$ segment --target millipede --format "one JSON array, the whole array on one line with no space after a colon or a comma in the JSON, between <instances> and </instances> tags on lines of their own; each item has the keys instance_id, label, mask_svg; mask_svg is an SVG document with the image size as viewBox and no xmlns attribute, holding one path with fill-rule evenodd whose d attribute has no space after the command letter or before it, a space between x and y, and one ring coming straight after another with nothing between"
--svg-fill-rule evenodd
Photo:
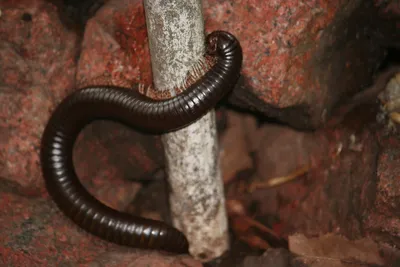
<instances>
[{"instance_id":1,"label":"millipede","mask_svg":"<svg viewBox=\"0 0 400 267\"><path fill-rule=\"evenodd\" d=\"M168 99L156 100L148 97L132 89L115 86L90 86L79 89L70 94L59 103L52 113L43 133L41 144L40 157L43 175L47 190L52 199L63 213L84 230L105 240L121 245L147 249L157 249L175 253L187 253L189 245L185 235L177 229L163 222L144 218L110 208L91 195L81 183L75 171L72 158L73 147L77 137L84 127L96 120L109 120L121 123L127 126L149 134L160 134L177 130L190 124L202 117L233 89L240 75L242 63L242 49L238 40L231 33L224 31L214 31L206 37L206 54L214 58L216 62L207 72L185 90L176 96Z\"/></svg>"}]
</instances>

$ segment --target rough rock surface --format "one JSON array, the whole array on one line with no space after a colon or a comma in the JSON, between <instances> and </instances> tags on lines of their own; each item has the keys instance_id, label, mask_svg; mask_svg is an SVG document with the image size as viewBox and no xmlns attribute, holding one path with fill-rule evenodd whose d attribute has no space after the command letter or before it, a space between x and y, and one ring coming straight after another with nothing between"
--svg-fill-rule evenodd
<instances>
[{"instance_id":1,"label":"rough rock surface","mask_svg":"<svg viewBox=\"0 0 400 267\"><path fill-rule=\"evenodd\" d=\"M374 40L376 28L380 26L380 18L372 6L372 1L347 0L341 1L259 1L248 0L234 1L227 0L217 1L204 1L207 31L223 28L236 34L243 46L244 54L243 71L245 75L238 85L230 102L257 111L268 117L275 117L297 128L310 129L317 127L329 117L331 110L340 98L353 94L371 82L371 74L375 71L385 52ZM393 20L390 27L392 34L396 33L396 25Z\"/></svg>"}]
</instances>

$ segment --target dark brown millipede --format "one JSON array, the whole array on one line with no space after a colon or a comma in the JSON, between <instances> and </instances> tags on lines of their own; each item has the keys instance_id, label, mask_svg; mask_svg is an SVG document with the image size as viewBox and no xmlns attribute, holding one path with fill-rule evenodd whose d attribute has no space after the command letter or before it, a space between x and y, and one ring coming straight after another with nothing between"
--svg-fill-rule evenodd
<instances>
[{"instance_id":1,"label":"dark brown millipede","mask_svg":"<svg viewBox=\"0 0 400 267\"><path fill-rule=\"evenodd\" d=\"M173 131L183 127L195 121L204 115L215 106L217 102L232 90L239 77L242 63L242 50L238 41L232 34L222 31L216 31L207 36L207 53L215 57L216 61L215 65L196 82L177 96L166 100L153 100L131 89L112 86L88 87L76 91L69 95L58 105L48 121L43 134L41 148L41 160L42 170L48 192L61 211L83 229L103 239L122 245L147 249L158 249L176 253L188 253L188 242L185 236L177 229L163 222L143 218L115 210L103 204L89 193L80 182L74 169L72 157L73 146L78 135L84 127L95 120L108 120L120 122L130 127L154 134L158 134Z\"/></svg>"}]
</instances>

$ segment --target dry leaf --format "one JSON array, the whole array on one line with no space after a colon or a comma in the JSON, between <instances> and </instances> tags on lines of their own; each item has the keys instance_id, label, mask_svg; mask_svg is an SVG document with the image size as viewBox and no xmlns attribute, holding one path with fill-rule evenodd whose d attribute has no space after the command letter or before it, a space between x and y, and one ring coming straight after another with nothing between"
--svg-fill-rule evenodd
<instances>
[{"instance_id":1,"label":"dry leaf","mask_svg":"<svg viewBox=\"0 0 400 267\"><path fill-rule=\"evenodd\" d=\"M339 235L329 234L316 238L311 238L309 239L302 234L297 234L289 237L289 250L293 253L301 256L301 260L313 267L321 267L325 266L334 267L365 266L368 264L374 264L379 266L383 266L384 262L379 253L378 245L370 239L366 238L353 241Z\"/></svg>"}]
</instances>

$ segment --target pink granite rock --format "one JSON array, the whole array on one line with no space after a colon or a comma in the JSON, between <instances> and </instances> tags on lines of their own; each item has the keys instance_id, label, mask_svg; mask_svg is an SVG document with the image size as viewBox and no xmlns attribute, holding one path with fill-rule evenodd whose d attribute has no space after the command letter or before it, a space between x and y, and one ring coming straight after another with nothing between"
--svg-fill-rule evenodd
<instances>
[{"instance_id":1,"label":"pink granite rock","mask_svg":"<svg viewBox=\"0 0 400 267\"><path fill-rule=\"evenodd\" d=\"M66 219L51 201L38 197L28 197L23 195L23 190L20 185L1 179L0 184L0 206L2 213L0 220L2 226L0 232L0 266L7 266L114 266L132 266L139 267L154 266L177 267L183 266L199 267L203 265L186 255L177 256L155 251L145 251L118 246L101 240L88 234Z\"/></svg>"},{"instance_id":2,"label":"pink granite rock","mask_svg":"<svg viewBox=\"0 0 400 267\"><path fill-rule=\"evenodd\" d=\"M241 43L244 53L243 80L239 83L232 99L232 103L260 112L265 116L277 118L293 126L301 128L316 128L328 118L331 110L340 98L354 93L360 90L371 81L371 75L383 57L384 50L371 40L372 30L371 21L380 25L375 10L369 7L372 3L353 0L334 1L322 0L304 2L300 1L265 1L243 0L238 1L226 0L206 0L204 4L207 30L222 29L230 31L237 36Z\"/></svg>"},{"instance_id":3,"label":"pink granite rock","mask_svg":"<svg viewBox=\"0 0 400 267\"><path fill-rule=\"evenodd\" d=\"M0 147L0 176L17 182L26 187L43 188L38 152L39 152L41 134L49 116L56 102L66 95L68 89L74 85L75 65L74 58L76 51L75 43L77 39L75 34L64 29L57 15L55 6L43 1L5 1L0 5L1 11L0 33L1 39L0 48L1 62L0 81L1 85L0 94L0 130L1 134Z\"/></svg>"}]
</instances>

